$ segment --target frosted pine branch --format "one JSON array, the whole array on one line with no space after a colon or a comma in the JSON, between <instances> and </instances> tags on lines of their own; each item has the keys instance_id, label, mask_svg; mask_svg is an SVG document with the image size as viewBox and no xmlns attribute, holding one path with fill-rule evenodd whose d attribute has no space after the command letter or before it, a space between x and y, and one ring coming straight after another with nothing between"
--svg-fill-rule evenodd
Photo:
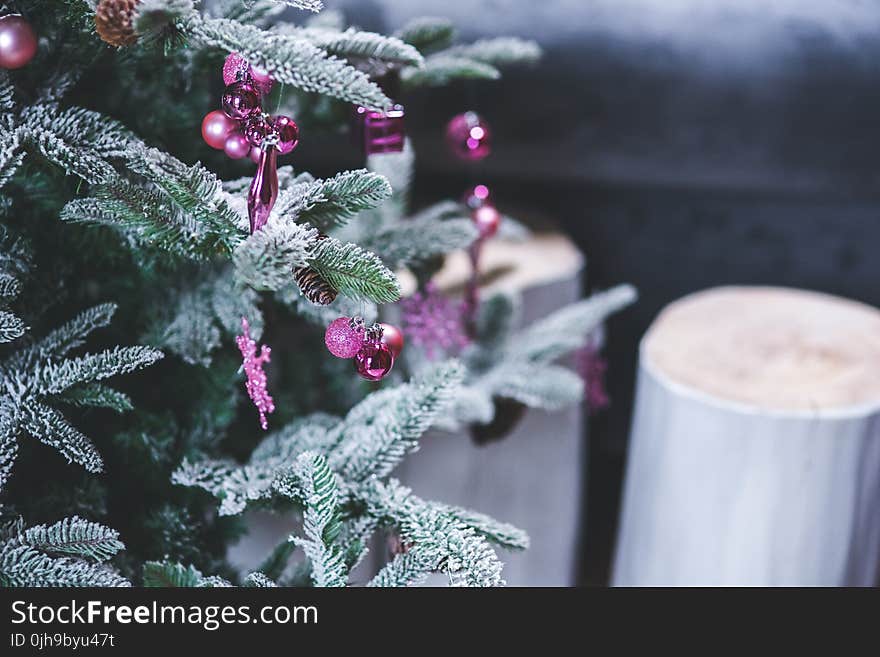
<instances>
[{"instance_id":1,"label":"frosted pine branch","mask_svg":"<svg viewBox=\"0 0 880 657\"><path fill-rule=\"evenodd\" d=\"M350 28L344 31L311 27L287 29L285 33L299 36L306 39L329 54L348 59L377 60L387 63L421 67L424 61L422 56L416 48L398 38Z\"/></svg>"},{"instance_id":2,"label":"frosted pine branch","mask_svg":"<svg viewBox=\"0 0 880 657\"><path fill-rule=\"evenodd\" d=\"M202 573L192 566L185 566L176 563L153 561L149 561L143 565L143 586L148 587L172 588L177 587L197 587L203 579Z\"/></svg>"},{"instance_id":3,"label":"frosted pine branch","mask_svg":"<svg viewBox=\"0 0 880 657\"><path fill-rule=\"evenodd\" d=\"M102 384L92 383L70 388L56 398L60 401L79 407L98 407L107 408L120 413L133 410L133 406L129 396Z\"/></svg>"},{"instance_id":4,"label":"frosted pine branch","mask_svg":"<svg viewBox=\"0 0 880 657\"><path fill-rule=\"evenodd\" d=\"M97 473L103 470L103 460L92 441L74 427L57 411L39 402L31 402L24 405L20 414L22 429L33 437L58 451L70 462L74 462L80 465L90 472Z\"/></svg>"},{"instance_id":5,"label":"frosted pine branch","mask_svg":"<svg viewBox=\"0 0 880 657\"><path fill-rule=\"evenodd\" d=\"M371 300L377 303L390 303L398 300L400 296L400 284L393 272L388 269L377 256L351 243L344 244L333 238L327 238L319 242L310 256L308 263L320 276L339 292L355 299Z\"/></svg>"},{"instance_id":6,"label":"frosted pine branch","mask_svg":"<svg viewBox=\"0 0 880 657\"><path fill-rule=\"evenodd\" d=\"M409 87L424 86L443 86L456 79L468 79L495 80L501 77L500 71L494 66L469 58L441 53L426 58L423 68L408 67L402 70L401 75L402 82Z\"/></svg>"},{"instance_id":7,"label":"frosted pine branch","mask_svg":"<svg viewBox=\"0 0 880 657\"><path fill-rule=\"evenodd\" d=\"M374 109L384 109L392 104L377 85L364 74L314 45L307 38L266 32L256 27L225 19L207 19L194 22L192 37L204 45L219 48L227 52L237 52L254 66L261 67L270 73L276 81L286 83L307 92L317 93Z\"/></svg>"},{"instance_id":8,"label":"frosted pine branch","mask_svg":"<svg viewBox=\"0 0 880 657\"><path fill-rule=\"evenodd\" d=\"M420 52L425 53L447 47L453 41L455 34L455 29L451 21L445 18L437 17L420 17L410 21L394 34L395 36L417 48Z\"/></svg>"},{"instance_id":9,"label":"frosted pine branch","mask_svg":"<svg viewBox=\"0 0 880 657\"><path fill-rule=\"evenodd\" d=\"M132 347L117 347L95 354L89 354L77 358L48 363L37 367L27 383L37 394L48 395L58 394L72 386L83 382L99 381L116 375L129 373L151 365L163 357L162 352L149 347L136 346Z\"/></svg>"},{"instance_id":10,"label":"frosted pine branch","mask_svg":"<svg viewBox=\"0 0 880 657\"><path fill-rule=\"evenodd\" d=\"M324 456L311 452L305 452L299 456L294 467L296 476L302 485L305 508L303 514L303 530L306 538L292 536L291 540L303 549L311 565L311 574L313 585L320 587L341 587L346 585L347 572L341 548L335 544L341 528L339 513L339 496L335 475L330 469Z\"/></svg>"},{"instance_id":11,"label":"frosted pine branch","mask_svg":"<svg viewBox=\"0 0 880 657\"><path fill-rule=\"evenodd\" d=\"M467 248L478 236L478 232L469 218L461 218L442 221L430 220L408 220L386 228L360 241L361 247L376 253L388 267L395 270L403 266L424 261L434 256L447 253L453 250Z\"/></svg>"},{"instance_id":12,"label":"frosted pine branch","mask_svg":"<svg viewBox=\"0 0 880 657\"><path fill-rule=\"evenodd\" d=\"M514 37L498 37L479 40L470 44L457 45L449 48L443 52L443 56L454 57L460 57L477 61L493 66L498 67L524 63L533 63L539 60L542 54L541 48L535 41L522 39Z\"/></svg>"},{"instance_id":13,"label":"frosted pine branch","mask_svg":"<svg viewBox=\"0 0 880 657\"><path fill-rule=\"evenodd\" d=\"M0 584L17 587L124 587L131 586L130 582L105 565L67 557L53 558L28 546L16 545L14 541L9 541L0 548Z\"/></svg>"},{"instance_id":14,"label":"frosted pine branch","mask_svg":"<svg viewBox=\"0 0 880 657\"><path fill-rule=\"evenodd\" d=\"M278 587L277 583L262 573L260 572L253 572L247 576L244 582L244 586L249 587L267 588Z\"/></svg>"},{"instance_id":15,"label":"frosted pine branch","mask_svg":"<svg viewBox=\"0 0 880 657\"><path fill-rule=\"evenodd\" d=\"M232 256L236 279L241 282L257 290L278 290L292 282L294 269L306 265L314 244L317 240L317 229L280 219L271 222L262 230L256 232L238 245Z\"/></svg>"},{"instance_id":16,"label":"frosted pine branch","mask_svg":"<svg viewBox=\"0 0 880 657\"><path fill-rule=\"evenodd\" d=\"M125 547L119 539L118 532L103 525L74 516L50 525L37 525L26 530L17 537L18 543L51 555L74 556L92 559L96 561L106 561Z\"/></svg>"}]
</instances>

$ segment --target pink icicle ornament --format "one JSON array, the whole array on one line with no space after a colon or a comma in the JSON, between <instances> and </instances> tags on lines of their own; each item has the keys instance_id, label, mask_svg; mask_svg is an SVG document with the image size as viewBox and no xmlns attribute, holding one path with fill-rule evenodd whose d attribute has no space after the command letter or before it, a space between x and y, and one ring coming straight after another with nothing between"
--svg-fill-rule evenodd
<instances>
[{"instance_id":1,"label":"pink icicle ornament","mask_svg":"<svg viewBox=\"0 0 880 657\"><path fill-rule=\"evenodd\" d=\"M275 409L274 402L267 390L267 377L262 366L270 360L271 348L265 345L261 345L259 356L257 352L257 343L250 337L249 326L246 318L242 317L242 324L243 334L236 337L236 342L243 358L243 368L247 377L246 389L250 398L259 412L260 424L263 430L268 430L267 414L271 414Z\"/></svg>"},{"instance_id":2,"label":"pink icicle ornament","mask_svg":"<svg viewBox=\"0 0 880 657\"><path fill-rule=\"evenodd\" d=\"M272 209L277 199L278 193L277 160L277 150L274 145L268 144L265 140L263 144L257 169L249 190L247 203L251 234L263 228L267 222Z\"/></svg>"}]
</instances>

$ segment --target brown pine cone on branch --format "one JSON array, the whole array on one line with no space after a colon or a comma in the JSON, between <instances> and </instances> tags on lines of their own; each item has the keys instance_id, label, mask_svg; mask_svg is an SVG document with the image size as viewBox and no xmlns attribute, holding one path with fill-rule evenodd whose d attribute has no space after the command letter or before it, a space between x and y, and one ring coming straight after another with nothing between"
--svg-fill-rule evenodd
<instances>
[{"instance_id":1,"label":"brown pine cone on branch","mask_svg":"<svg viewBox=\"0 0 880 657\"><path fill-rule=\"evenodd\" d=\"M96 8L95 19L96 30L101 39L111 45L118 47L128 46L136 42L137 38L133 26L134 10L141 0L100 0Z\"/></svg>"},{"instance_id":2,"label":"brown pine cone on branch","mask_svg":"<svg viewBox=\"0 0 880 657\"><path fill-rule=\"evenodd\" d=\"M320 276L316 271L309 267L305 266L294 269L294 277L304 296L313 303L320 305L328 305L334 301L338 293L335 289Z\"/></svg>"}]
</instances>

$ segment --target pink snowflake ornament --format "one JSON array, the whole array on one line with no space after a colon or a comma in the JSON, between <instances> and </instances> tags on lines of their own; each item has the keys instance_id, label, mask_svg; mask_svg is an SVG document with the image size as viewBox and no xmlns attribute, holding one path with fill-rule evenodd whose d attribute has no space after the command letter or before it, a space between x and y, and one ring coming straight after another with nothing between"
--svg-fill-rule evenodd
<instances>
[{"instance_id":1,"label":"pink snowflake ornament","mask_svg":"<svg viewBox=\"0 0 880 657\"><path fill-rule=\"evenodd\" d=\"M257 343L250 337L249 326L246 318L242 317L242 324L243 334L236 337L236 342L243 358L243 368L247 378L246 389L250 398L259 412L260 424L263 430L268 429L267 415L275 411L274 401L267 391L267 377L263 368L264 364L270 361L271 348L265 345L261 345L259 354L257 354Z\"/></svg>"},{"instance_id":2,"label":"pink snowflake ornament","mask_svg":"<svg viewBox=\"0 0 880 657\"><path fill-rule=\"evenodd\" d=\"M430 359L434 358L437 351L461 349L470 343L465 325L466 311L466 303L449 299L441 293L433 282L428 282L424 289L401 301L403 331L410 341L423 347L426 355Z\"/></svg>"}]
</instances>

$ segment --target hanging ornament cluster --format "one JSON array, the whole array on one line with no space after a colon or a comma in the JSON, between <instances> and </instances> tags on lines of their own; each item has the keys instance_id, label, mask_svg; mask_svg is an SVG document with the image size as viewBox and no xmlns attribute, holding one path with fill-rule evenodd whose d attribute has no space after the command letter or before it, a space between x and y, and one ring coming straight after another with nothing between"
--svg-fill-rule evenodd
<instances>
[{"instance_id":1,"label":"hanging ornament cluster","mask_svg":"<svg viewBox=\"0 0 880 657\"><path fill-rule=\"evenodd\" d=\"M226 85L221 102L222 111L212 111L202 121L202 135L208 146L223 151L232 159L240 159L247 156L258 165L248 196L248 209L251 234L265 225L278 194L277 154L285 155L293 151L299 140L298 125L288 116L271 116L263 111L263 99L272 89L274 81L267 71L252 66L238 54L232 53L226 58L223 68L223 80Z\"/></svg>"},{"instance_id":2,"label":"hanging ornament cluster","mask_svg":"<svg viewBox=\"0 0 880 657\"><path fill-rule=\"evenodd\" d=\"M468 345L470 341L467 334L465 322L465 304L448 298L442 294L433 282L429 281L425 286L423 291L418 292L400 302L403 328L410 340L423 348L428 359L434 359L439 350L447 351L460 349Z\"/></svg>"},{"instance_id":3,"label":"hanging ornament cluster","mask_svg":"<svg viewBox=\"0 0 880 657\"><path fill-rule=\"evenodd\" d=\"M95 23L96 31L101 39L110 45L117 47L123 47L131 45L138 40L133 26L134 12L141 0L100 0L96 6L95 15Z\"/></svg>"},{"instance_id":4,"label":"hanging ornament cluster","mask_svg":"<svg viewBox=\"0 0 880 657\"><path fill-rule=\"evenodd\" d=\"M267 415L275 411L274 402L267 389L267 377L263 368L264 364L270 361L271 348L265 345L261 346L259 354L257 352L257 344L250 335L249 326L246 318L242 317L242 335L236 337L236 343L241 353L243 360L243 368L247 378L246 389L250 398L259 412L260 424L263 430L268 429Z\"/></svg>"},{"instance_id":5,"label":"hanging ornament cluster","mask_svg":"<svg viewBox=\"0 0 880 657\"><path fill-rule=\"evenodd\" d=\"M488 239L496 234L501 222L501 215L493 203L490 191L487 186L480 184L475 186L466 193L463 200L464 205L470 210L472 220L478 231L480 240Z\"/></svg>"},{"instance_id":6,"label":"hanging ornament cluster","mask_svg":"<svg viewBox=\"0 0 880 657\"><path fill-rule=\"evenodd\" d=\"M491 153L491 133L488 123L474 111L467 111L453 117L446 126L446 143L451 153L459 159L467 161L478 161L483 159Z\"/></svg>"},{"instance_id":7,"label":"hanging ornament cluster","mask_svg":"<svg viewBox=\"0 0 880 657\"><path fill-rule=\"evenodd\" d=\"M17 69L23 67L31 61L37 52L38 44L37 36L28 21L18 14L10 14L0 18L0 68L7 69Z\"/></svg>"},{"instance_id":8,"label":"hanging ornament cluster","mask_svg":"<svg viewBox=\"0 0 880 657\"><path fill-rule=\"evenodd\" d=\"M355 369L362 378L371 381L380 381L390 372L403 347L403 335L397 328L388 324L376 323L368 327L361 317L340 317L332 322L327 328L325 334L325 344L330 353L339 358L354 359Z\"/></svg>"}]
</instances>

